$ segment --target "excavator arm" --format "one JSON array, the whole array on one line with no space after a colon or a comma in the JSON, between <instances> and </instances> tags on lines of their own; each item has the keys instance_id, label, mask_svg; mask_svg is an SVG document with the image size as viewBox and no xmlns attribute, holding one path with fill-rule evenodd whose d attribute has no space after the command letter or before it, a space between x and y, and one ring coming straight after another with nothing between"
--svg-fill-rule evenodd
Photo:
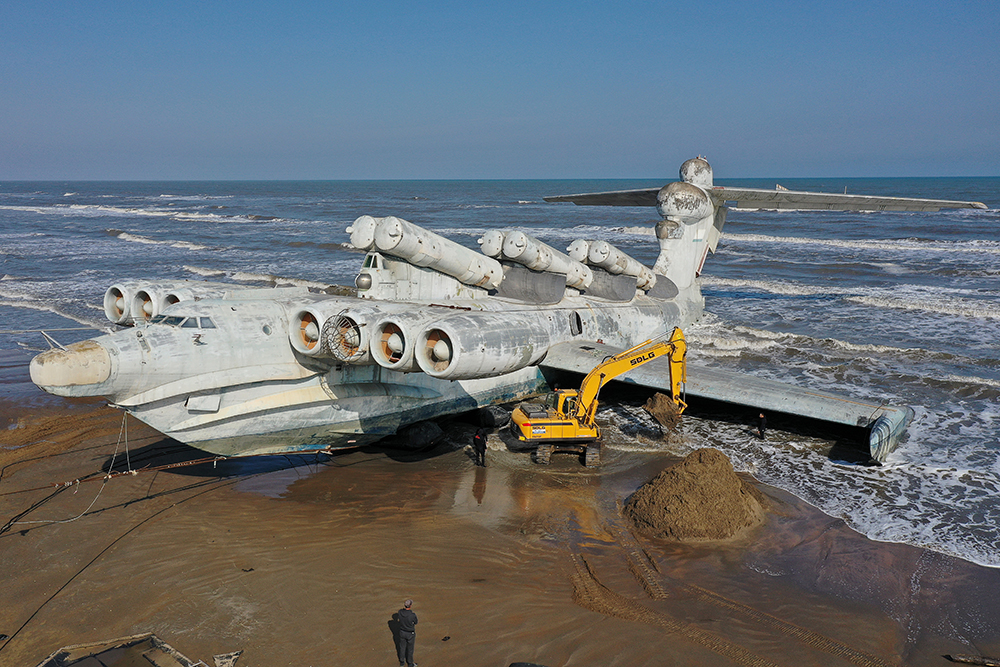
<instances>
[{"instance_id":1,"label":"excavator arm","mask_svg":"<svg viewBox=\"0 0 1000 667\"><path fill-rule=\"evenodd\" d=\"M575 416L580 424L592 425L594 420L598 403L597 398L602 387L609 381L656 358L660 358L667 354L670 361L670 382L672 397L682 409L686 406L681 399L684 384L686 380L686 343L680 327L675 327L667 340L664 336L648 340L625 351L606 359L587 374L580 386Z\"/></svg>"}]
</instances>

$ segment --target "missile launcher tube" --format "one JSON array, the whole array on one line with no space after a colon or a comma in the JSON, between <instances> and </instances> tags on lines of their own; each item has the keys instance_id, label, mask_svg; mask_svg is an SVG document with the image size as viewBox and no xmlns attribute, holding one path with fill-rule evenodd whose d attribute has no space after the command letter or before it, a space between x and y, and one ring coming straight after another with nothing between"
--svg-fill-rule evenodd
<instances>
[{"instance_id":1,"label":"missile launcher tube","mask_svg":"<svg viewBox=\"0 0 1000 667\"><path fill-rule=\"evenodd\" d=\"M622 274L637 278L637 285L640 289L649 290L655 283L656 278L652 271L636 260L605 241L595 241L590 244L588 255L588 260L591 265L599 267L615 275Z\"/></svg>"},{"instance_id":2,"label":"missile launcher tube","mask_svg":"<svg viewBox=\"0 0 1000 667\"><path fill-rule=\"evenodd\" d=\"M494 258L500 258L503 251L503 246L507 233L499 230L490 230L483 235L478 241L481 247L480 250L485 255Z\"/></svg>"},{"instance_id":3,"label":"missile launcher tube","mask_svg":"<svg viewBox=\"0 0 1000 667\"><path fill-rule=\"evenodd\" d=\"M521 231L512 231L507 234L503 243L503 257L521 264L532 270L545 271L566 275L567 285L578 288L585 288L590 285L593 279L592 273L588 267L529 235Z\"/></svg>"},{"instance_id":4,"label":"missile launcher tube","mask_svg":"<svg viewBox=\"0 0 1000 667\"><path fill-rule=\"evenodd\" d=\"M369 251L374 247L375 241L375 228L382 219L367 215L363 215L356 219L346 230L350 235L351 244L360 250Z\"/></svg>"},{"instance_id":5,"label":"missile launcher tube","mask_svg":"<svg viewBox=\"0 0 1000 667\"><path fill-rule=\"evenodd\" d=\"M587 262L591 242L583 239L577 239L571 243L567 250L569 257L576 261L583 263Z\"/></svg>"},{"instance_id":6,"label":"missile launcher tube","mask_svg":"<svg viewBox=\"0 0 1000 667\"><path fill-rule=\"evenodd\" d=\"M374 247L385 253L402 259L417 266L430 268L455 278L463 283L489 289L498 287L503 277L502 265L496 261L437 234L401 219L392 216L381 219L374 231Z\"/></svg>"}]
</instances>

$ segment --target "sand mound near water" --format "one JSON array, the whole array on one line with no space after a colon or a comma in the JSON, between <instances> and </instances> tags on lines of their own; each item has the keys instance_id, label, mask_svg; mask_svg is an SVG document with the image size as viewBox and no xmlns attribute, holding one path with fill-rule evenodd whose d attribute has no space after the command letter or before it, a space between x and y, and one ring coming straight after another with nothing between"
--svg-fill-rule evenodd
<instances>
[{"instance_id":1,"label":"sand mound near water","mask_svg":"<svg viewBox=\"0 0 1000 667\"><path fill-rule=\"evenodd\" d=\"M730 539L764 521L766 499L758 490L738 476L727 456L714 448L703 448L690 453L682 462L666 470L636 491L626 504L624 513L640 532L653 537L681 541Z\"/></svg>"}]
</instances>

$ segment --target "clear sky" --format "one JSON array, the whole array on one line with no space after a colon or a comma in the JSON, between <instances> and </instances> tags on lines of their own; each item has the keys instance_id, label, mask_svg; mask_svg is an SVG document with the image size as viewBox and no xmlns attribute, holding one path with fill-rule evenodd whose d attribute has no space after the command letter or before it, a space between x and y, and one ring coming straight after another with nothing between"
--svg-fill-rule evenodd
<instances>
[{"instance_id":1,"label":"clear sky","mask_svg":"<svg viewBox=\"0 0 1000 667\"><path fill-rule=\"evenodd\" d=\"M673 177L682 160L704 153L719 177L898 176L1000 175L1000 2L993 0L646 2L628 1L389 2L208 0L189 1L3 0L0 4L0 180L77 179L268 179Z\"/></svg>"}]
</instances>

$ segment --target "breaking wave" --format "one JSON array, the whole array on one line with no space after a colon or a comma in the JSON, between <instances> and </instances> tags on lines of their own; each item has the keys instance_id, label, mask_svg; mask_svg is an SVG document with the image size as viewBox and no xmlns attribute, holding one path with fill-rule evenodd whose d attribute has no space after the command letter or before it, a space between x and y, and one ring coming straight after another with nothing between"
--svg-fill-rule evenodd
<instances>
[{"instance_id":1,"label":"breaking wave","mask_svg":"<svg viewBox=\"0 0 1000 667\"><path fill-rule=\"evenodd\" d=\"M755 290L792 296L828 295L839 293L835 290L832 290L828 287L816 287L799 284L794 284L771 281L750 280L703 276L701 280L701 285L742 288L750 288Z\"/></svg>"},{"instance_id":2,"label":"breaking wave","mask_svg":"<svg viewBox=\"0 0 1000 667\"><path fill-rule=\"evenodd\" d=\"M993 254L1000 255L1000 242L980 239L950 243L943 243L939 241L927 241L916 239L888 240L890 239L854 240L828 239L799 237L783 237L755 234L739 234L723 233L723 240L753 243L778 243L872 250L880 250L909 251L916 250L942 252L954 252L958 251Z\"/></svg>"},{"instance_id":3,"label":"breaking wave","mask_svg":"<svg viewBox=\"0 0 1000 667\"><path fill-rule=\"evenodd\" d=\"M143 244L154 245L165 245L176 248L190 250L209 250L211 247L185 241L165 240L155 240L150 238L121 231L108 229L106 232L124 241Z\"/></svg>"},{"instance_id":4,"label":"breaking wave","mask_svg":"<svg viewBox=\"0 0 1000 667\"><path fill-rule=\"evenodd\" d=\"M225 276L227 272L220 270L212 269L183 265L182 269L191 273L205 277L216 277Z\"/></svg>"},{"instance_id":5,"label":"breaking wave","mask_svg":"<svg viewBox=\"0 0 1000 667\"><path fill-rule=\"evenodd\" d=\"M19 298L12 300L5 297L9 295L0 294L0 306L29 309L35 311L52 313L98 331L109 331L109 323L99 318L90 319L73 313L67 309L51 302L36 301Z\"/></svg>"},{"instance_id":6,"label":"breaking wave","mask_svg":"<svg viewBox=\"0 0 1000 667\"><path fill-rule=\"evenodd\" d=\"M984 301L951 297L946 300L934 299L923 295L918 298L905 298L883 295L869 295L865 296L848 296L846 300L860 304L877 308L891 308L903 310L920 311L963 317L982 319L1000 319L1000 305Z\"/></svg>"},{"instance_id":7,"label":"breaking wave","mask_svg":"<svg viewBox=\"0 0 1000 667\"><path fill-rule=\"evenodd\" d=\"M272 283L278 285L290 285L300 287L314 288L324 290L331 286L329 283L323 283L309 280L283 277L270 274L264 274L239 271L228 276L233 280L241 282L263 282Z\"/></svg>"}]
</instances>

